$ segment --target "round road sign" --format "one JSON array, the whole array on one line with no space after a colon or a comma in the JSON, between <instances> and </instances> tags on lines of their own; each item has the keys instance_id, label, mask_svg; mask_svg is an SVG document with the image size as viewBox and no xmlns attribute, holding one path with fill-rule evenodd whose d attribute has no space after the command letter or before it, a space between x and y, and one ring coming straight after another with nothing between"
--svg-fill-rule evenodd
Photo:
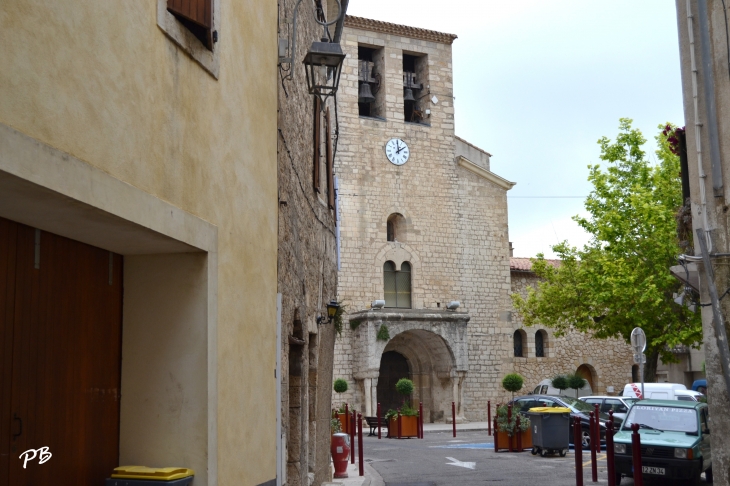
<instances>
[{"instance_id":1,"label":"round road sign","mask_svg":"<svg viewBox=\"0 0 730 486\"><path fill-rule=\"evenodd\" d=\"M630 338L632 347L635 354L639 354L644 352L646 348L646 336L644 332L640 327L635 327L632 331Z\"/></svg>"}]
</instances>

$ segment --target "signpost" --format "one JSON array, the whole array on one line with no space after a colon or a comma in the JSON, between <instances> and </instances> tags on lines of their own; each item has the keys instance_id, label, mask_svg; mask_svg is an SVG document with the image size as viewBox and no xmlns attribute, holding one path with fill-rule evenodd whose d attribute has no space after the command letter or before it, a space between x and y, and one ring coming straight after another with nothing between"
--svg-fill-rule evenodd
<instances>
[{"instance_id":1,"label":"signpost","mask_svg":"<svg viewBox=\"0 0 730 486\"><path fill-rule=\"evenodd\" d=\"M646 362L646 357L644 353L646 346L646 336L644 332L640 327L636 327L632 331L630 339L634 355L634 362L639 364L642 400L644 397L644 365Z\"/></svg>"}]
</instances>

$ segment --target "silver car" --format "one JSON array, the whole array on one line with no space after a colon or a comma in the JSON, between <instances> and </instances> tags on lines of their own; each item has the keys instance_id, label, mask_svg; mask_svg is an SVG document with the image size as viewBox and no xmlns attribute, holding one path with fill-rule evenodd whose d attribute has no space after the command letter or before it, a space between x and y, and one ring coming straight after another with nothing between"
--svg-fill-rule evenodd
<instances>
[{"instance_id":1,"label":"silver car","mask_svg":"<svg viewBox=\"0 0 730 486\"><path fill-rule=\"evenodd\" d=\"M592 405L598 403L600 412L607 414L612 410L615 417L623 421L631 405L638 400L638 398L615 396L589 396L579 397L580 400Z\"/></svg>"}]
</instances>

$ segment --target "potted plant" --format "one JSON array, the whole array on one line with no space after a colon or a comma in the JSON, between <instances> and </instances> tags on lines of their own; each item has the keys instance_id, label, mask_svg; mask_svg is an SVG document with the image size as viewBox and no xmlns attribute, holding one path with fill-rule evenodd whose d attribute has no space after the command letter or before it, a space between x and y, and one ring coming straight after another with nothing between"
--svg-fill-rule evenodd
<instances>
[{"instance_id":1,"label":"potted plant","mask_svg":"<svg viewBox=\"0 0 730 486\"><path fill-rule=\"evenodd\" d=\"M344 403L342 403L339 408L336 412L336 417L340 423L340 431L349 434L350 430L350 419L349 414ZM334 381L333 388L336 393L341 394L347 392L348 388L348 384L346 380L341 378L339 378Z\"/></svg>"},{"instance_id":2,"label":"potted plant","mask_svg":"<svg viewBox=\"0 0 730 486\"><path fill-rule=\"evenodd\" d=\"M522 415L516 410L512 410L506 405L501 405L497 407L496 424L496 431L494 445L495 451L503 449L520 452L525 449L532 449L532 439L529 418Z\"/></svg>"},{"instance_id":3,"label":"potted plant","mask_svg":"<svg viewBox=\"0 0 730 486\"><path fill-rule=\"evenodd\" d=\"M398 437L398 411L400 411L400 438L411 437L418 437L418 412L415 408L411 407L409 399L414 389L414 384L410 379L402 378L396 384L396 391L404 397L402 407L398 410L389 409L385 416L386 421L388 424L388 438Z\"/></svg>"},{"instance_id":4,"label":"potted plant","mask_svg":"<svg viewBox=\"0 0 730 486\"><path fill-rule=\"evenodd\" d=\"M508 405L502 405L497 408L496 424L495 451L502 449L521 451L528 448L532 449L532 440L529 419L512 410ZM514 399L514 393L522 389L524 382L523 377L516 373L510 373L503 378L502 385L505 390L511 392Z\"/></svg>"}]
</instances>

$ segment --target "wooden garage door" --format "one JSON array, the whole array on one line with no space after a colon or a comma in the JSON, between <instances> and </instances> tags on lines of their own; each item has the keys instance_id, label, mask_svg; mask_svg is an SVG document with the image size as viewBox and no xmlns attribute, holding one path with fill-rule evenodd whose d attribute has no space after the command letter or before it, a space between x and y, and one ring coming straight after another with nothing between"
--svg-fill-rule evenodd
<instances>
[{"instance_id":1,"label":"wooden garage door","mask_svg":"<svg viewBox=\"0 0 730 486\"><path fill-rule=\"evenodd\" d=\"M0 218L0 376L0 482L11 486L100 484L118 464L120 381L121 358L122 258L110 252ZM24 451L46 447L53 456L42 465L37 458L24 467L20 456Z\"/></svg>"}]
</instances>

